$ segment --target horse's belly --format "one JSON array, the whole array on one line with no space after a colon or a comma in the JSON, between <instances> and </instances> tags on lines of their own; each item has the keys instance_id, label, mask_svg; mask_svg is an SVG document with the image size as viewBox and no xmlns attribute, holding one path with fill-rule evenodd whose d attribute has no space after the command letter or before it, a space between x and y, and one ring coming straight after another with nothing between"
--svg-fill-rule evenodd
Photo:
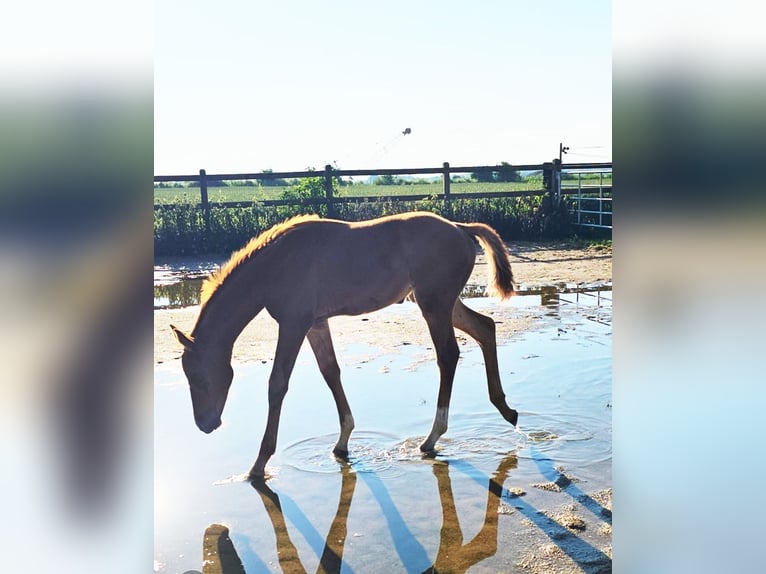
<instances>
[{"instance_id":1,"label":"horse's belly","mask_svg":"<svg viewBox=\"0 0 766 574\"><path fill-rule=\"evenodd\" d=\"M400 282L396 284L380 285L373 289L343 289L335 291L333 295L320 303L320 314L328 316L339 315L357 315L370 312L384 308L394 303L400 302L411 292L412 288L407 282Z\"/></svg>"}]
</instances>

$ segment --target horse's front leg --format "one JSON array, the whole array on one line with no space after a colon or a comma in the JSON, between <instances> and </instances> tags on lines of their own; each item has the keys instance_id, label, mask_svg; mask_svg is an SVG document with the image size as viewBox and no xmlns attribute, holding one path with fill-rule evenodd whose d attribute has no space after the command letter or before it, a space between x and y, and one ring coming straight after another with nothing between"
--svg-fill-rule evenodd
<instances>
[{"instance_id":1,"label":"horse's front leg","mask_svg":"<svg viewBox=\"0 0 766 574\"><path fill-rule=\"evenodd\" d=\"M265 473L265 465L276 450L277 437L282 404L288 388L288 383L301 345L308 329L304 329L280 324L277 347L273 366L269 381L268 394L268 400L269 404L267 422L258 457L248 474L251 480L263 480Z\"/></svg>"}]
</instances>

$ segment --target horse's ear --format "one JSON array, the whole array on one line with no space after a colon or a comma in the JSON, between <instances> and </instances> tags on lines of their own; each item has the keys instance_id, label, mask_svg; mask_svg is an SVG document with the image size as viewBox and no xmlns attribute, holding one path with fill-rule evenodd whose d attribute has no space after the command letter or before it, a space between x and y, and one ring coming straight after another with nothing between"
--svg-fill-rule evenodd
<instances>
[{"instance_id":1,"label":"horse's ear","mask_svg":"<svg viewBox=\"0 0 766 574\"><path fill-rule=\"evenodd\" d=\"M171 324L170 327L178 341L185 349L190 350L193 348L194 341L192 337L188 336L175 326Z\"/></svg>"}]
</instances>

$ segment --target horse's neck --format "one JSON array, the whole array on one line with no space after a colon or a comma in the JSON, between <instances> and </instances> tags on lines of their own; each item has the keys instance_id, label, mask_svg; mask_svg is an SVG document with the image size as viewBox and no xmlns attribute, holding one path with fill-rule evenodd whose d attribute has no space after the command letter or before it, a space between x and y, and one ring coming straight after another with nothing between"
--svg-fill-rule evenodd
<instances>
[{"instance_id":1,"label":"horse's neck","mask_svg":"<svg viewBox=\"0 0 766 574\"><path fill-rule=\"evenodd\" d=\"M239 285L228 285L221 288L206 304L201 313L193 332L194 338L225 347L231 348L239 335L251 320L260 312L263 307L259 297L250 290L241 289Z\"/></svg>"}]
</instances>

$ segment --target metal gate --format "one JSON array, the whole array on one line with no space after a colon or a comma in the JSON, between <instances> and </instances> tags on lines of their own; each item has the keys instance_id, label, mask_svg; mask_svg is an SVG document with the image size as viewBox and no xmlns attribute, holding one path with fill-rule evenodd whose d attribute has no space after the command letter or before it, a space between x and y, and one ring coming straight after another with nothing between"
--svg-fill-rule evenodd
<instances>
[{"instance_id":1,"label":"metal gate","mask_svg":"<svg viewBox=\"0 0 766 574\"><path fill-rule=\"evenodd\" d=\"M561 195L566 198L573 224L578 226L605 229L612 229L612 170L611 165L605 169L602 164L598 167L593 169L581 166L572 166L562 165L561 176Z\"/></svg>"}]
</instances>

